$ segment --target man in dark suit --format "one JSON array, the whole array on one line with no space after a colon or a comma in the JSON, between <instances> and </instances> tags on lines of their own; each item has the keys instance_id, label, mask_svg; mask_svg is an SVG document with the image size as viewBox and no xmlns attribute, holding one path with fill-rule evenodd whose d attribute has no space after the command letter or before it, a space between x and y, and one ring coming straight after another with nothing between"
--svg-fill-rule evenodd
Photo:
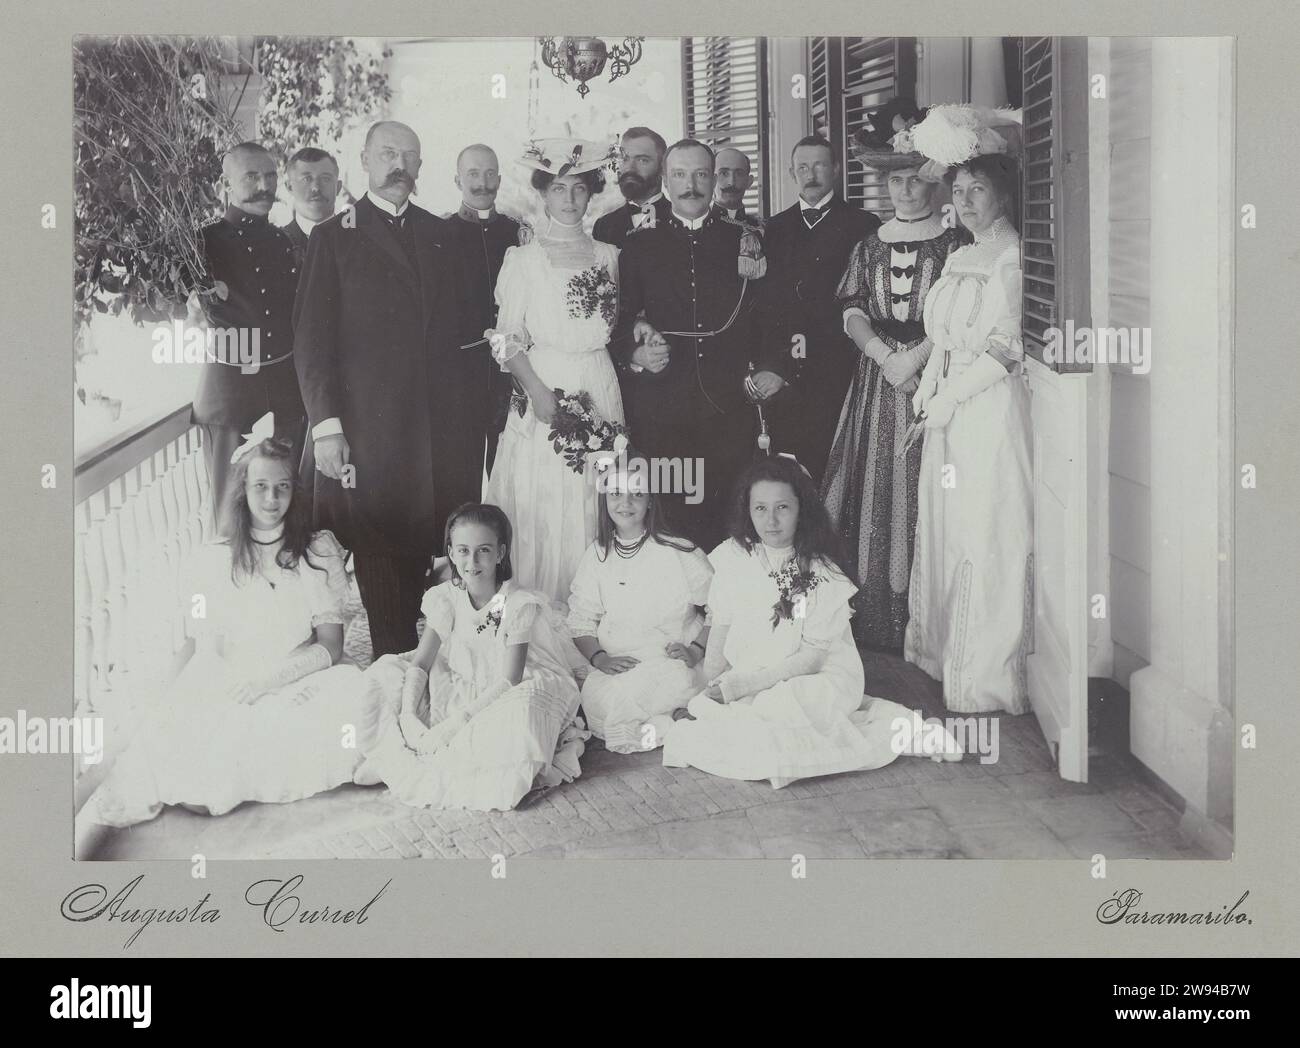
<instances>
[{"instance_id":1,"label":"man in dark suit","mask_svg":"<svg viewBox=\"0 0 1300 1048\"><path fill-rule=\"evenodd\" d=\"M255 422L269 411L274 413L276 435L290 440L300 454L305 426L305 415L293 363L293 306L299 271L290 240L266 218L275 201L278 178L274 159L260 144L248 142L233 147L223 159L223 180L228 206L222 219L203 228L201 234L210 277L224 285L225 295L215 294L200 308L195 299L189 322L207 325L210 333L209 351L202 368L190 418L203 431L203 447L209 471L216 529L223 534L229 525L231 455Z\"/></svg>"},{"instance_id":2,"label":"man in dark suit","mask_svg":"<svg viewBox=\"0 0 1300 1048\"><path fill-rule=\"evenodd\" d=\"M633 411L628 415L634 451L650 460L651 478L668 476L664 466L674 461L680 464L679 476L699 482L699 463L703 464L702 483L695 492L675 491L666 499L677 523L693 540L710 550L725 537L731 492L737 476L754 454L755 415L743 392L751 348L758 340L755 286L739 275L742 226L727 221L713 210L714 155L705 144L686 139L668 150L666 184L672 198L672 212L663 223L631 233L620 256L620 317L610 346L614 354L635 369Z\"/></svg>"},{"instance_id":3,"label":"man in dark suit","mask_svg":"<svg viewBox=\"0 0 1300 1048\"><path fill-rule=\"evenodd\" d=\"M457 504L477 495L477 476L469 483L465 434L457 432L459 402L468 398L444 379L459 351L456 282L445 247L445 223L409 201L421 164L419 139L408 126L386 120L370 127L362 155L370 189L354 206L314 228L295 308L295 358L311 426L316 526L331 528L353 553L358 585L368 616L374 656L414 649L420 602L432 555L441 547L444 518Z\"/></svg>"},{"instance_id":4,"label":"man in dark suit","mask_svg":"<svg viewBox=\"0 0 1300 1048\"><path fill-rule=\"evenodd\" d=\"M292 219L281 228L291 240L295 249L300 270L305 260L308 241L311 231L316 225L334 214L338 192L342 189L337 161L326 151L313 147L300 148L285 165L285 177L290 191L294 212Z\"/></svg>"},{"instance_id":5,"label":"man in dark suit","mask_svg":"<svg viewBox=\"0 0 1300 1048\"><path fill-rule=\"evenodd\" d=\"M793 149L790 173L800 190L796 204L769 219L763 232L768 266L764 287L765 333L760 368L753 382L764 403L771 431L772 451L793 453L817 483L821 480L844 398L859 354L844 332L835 294L853 247L881 224L876 216L848 204L835 193L841 170L829 142L814 135L800 140Z\"/></svg>"},{"instance_id":6,"label":"man in dark suit","mask_svg":"<svg viewBox=\"0 0 1300 1048\"><path fill-rule=\"evenodd\" d=\"M486 429L485 468L490 473L495 457L498 440L506 422L513 385L510 376L492 361L483 331L495 327L497 314L495 287L507 249L519 243L520 223L496 211L495 203L501 182L497 155L487 145L477 144L465 147L458 156L455 182L463 197L456 213L447 216L450 252L462 282L461 345L464 353L462 389L476 382L487 384L489 392L489 418L475 425Z\"/></svg>"},{"instance_id":7,"label":"man in dark suit","mask_svg":"<svg viewBox=\"0 0 1300 1048\"><path fill-rule=\"evenodd\" d=\"M653 225L667 218L672 208L663 191L663 171L667 145L662 137L648 127L630 127L622 137L618 185L626 204L598 218L593 226L593 237L597 240L622 248L630 232L645 225Z\"/></svg>"}]
</instances>

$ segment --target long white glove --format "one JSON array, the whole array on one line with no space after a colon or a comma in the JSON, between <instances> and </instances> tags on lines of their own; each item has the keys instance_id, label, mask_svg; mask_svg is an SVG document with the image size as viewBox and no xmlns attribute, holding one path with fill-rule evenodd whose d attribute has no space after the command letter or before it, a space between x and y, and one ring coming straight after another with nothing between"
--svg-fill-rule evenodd
<instances>
[{"instance_id":1,"label":"long white glove","mask_svg":"<svg viewBox=\"0 0 1300 1048\"><path fill-rule=\"evenodd\" d=\"M449 715L443 720L432 726L418 742L415 747L420 753L433 753L445 747L473 717L497 700L514 686L507 680L502 679L480 693L470 705Z\"/></svg>"},{"instance_id":2,"label":"long white glove","mask_svg":"<svg viewBox=\"0 0 1300 1048\"><path fill-rule=\"evenodd\" d=\"M933 395L925 405L925 425L927 429L943 429L950 422L957 405L970 399L1008 376L1007 368L998 360L986 352L977 357L963 372L949 381L940 392Z\"/></svg>"},{"instance_id":3,"label":"long white glove","mask_svg":"<svg viewBox=\"0 0 1300 1048\"><path fill-rule=\"evenodd\" d=\"M817 672L824 666L827 654L824 650L805 645L783 660L763 669L744 671L732 669L725 672L717 679L725 704L756 694L782 681Z\"/></svg>"},{"instance_id":4,"label":"long white glove","mask_svg":"<svg viewBox=\"0 0 1300 1048\"><path fill-rule=\"evenodd\" d=\"M330 668L333 660L328 650L322 644L314 643L287 657L282 664L256 679L252 686L252 693L258 695L283 687L316 672Z\"/></svg>"}]
</instances>

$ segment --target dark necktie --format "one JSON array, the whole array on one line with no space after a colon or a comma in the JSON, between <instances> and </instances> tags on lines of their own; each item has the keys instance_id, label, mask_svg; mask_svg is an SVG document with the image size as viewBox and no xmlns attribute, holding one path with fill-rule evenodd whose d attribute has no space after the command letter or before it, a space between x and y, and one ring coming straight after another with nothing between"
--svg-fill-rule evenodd
<instances>
[{"instance_id":1,"label":"dark necktie","mask_svg":"<svg viewBox=\"0 0 1300 1048\"><path fill-rule=\"evenodd\" d=\"M406 221L407 215L391 215L384 213L384 218L405 254L413 269L417 268L415 249L411 228Z\"/></svg>"},{"instance_id":2,"label":"dark necktie","mask_svg":"<svg viewBox=\"0 0 1300 1048\"><path fill-rule=\"evenodd\" d=\"M803 218L807 228L813 229L829 210L829 204L822 208L810 207L801 209Z\"/></svg>"}]
</instances>

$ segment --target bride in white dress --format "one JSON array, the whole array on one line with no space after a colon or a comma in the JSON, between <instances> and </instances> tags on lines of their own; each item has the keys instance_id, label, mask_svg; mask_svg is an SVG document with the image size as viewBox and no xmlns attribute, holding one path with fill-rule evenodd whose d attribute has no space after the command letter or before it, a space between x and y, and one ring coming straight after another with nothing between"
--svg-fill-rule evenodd
<instances>
[{"instance_id":1,"label":"bride in white dress","mask_svg":"<svg viewBox=\"0 0 1300 1048\"><path fill-rule=\"evenodd\" d=\"M583 474L575 473L547 439L557 406L555 388L570 394L586 391L601 419L622 424L624 415L616 374L606 347L617 313L617 248L593 240L582 227L590 199L605 187L601 169L610 156L596 144L569 140L546 140L534 144L521 162L533 168L532 184L542 197L546 216L531 243L507 250L495 290L499 309L497 328L488 332L494 359L515 377L528 396L523 414L512 406L484 500L502 508L515 527L512 555L517 583L560 603L566 600L582 554L597 536L597 491L589 466Z\"/></svg>"}]
</instances>

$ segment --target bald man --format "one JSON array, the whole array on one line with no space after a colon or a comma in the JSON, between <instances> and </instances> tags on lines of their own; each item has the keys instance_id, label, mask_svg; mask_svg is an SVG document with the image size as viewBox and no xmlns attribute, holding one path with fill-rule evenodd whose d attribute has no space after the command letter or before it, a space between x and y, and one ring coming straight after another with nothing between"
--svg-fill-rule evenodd
<instances>
[{"instance_id":1,"label":"bald man","mask_svg":"<svg viewBox=\"0 0 1300 1048\"><path fill-rule=\"evenodd\" d=\"M434 553L441 548L443 522L452 509L478 493L478 472L470 465L461 412L476 410L472 392L458 389L459 333L457 282L446 247L445 222L409 201L422 165L420 141L408 125L384 120L369 128L361 158L370 188L354 206L321 222L312 230L295 309L295 359L311 426L304 472L313 466L315 526L331 529L353 553L358 585L367 612L374 656L413 650L426 576Z\"/></svg>"},{"instance_id":2,"label":"bald man","mask_svg":"<svg viewBox=\"0 0 1300 1048\"><path fill-rule=\"evenodd\" d=\"M484 144L475 144L465 147L458 156L455 183L461 194L460 208L448 218L450 250L462 283L462 322L461 344L466 347L464 383L484 383L488 390L488 417L475 422L475 431L483 430L486 472L491 472L499 436L506 423L512 386L511 377L492 362L483 331L496 326L495 286L507 248L519 244L520 223L496 211L495 202L500 185L499 162L494 150Z\"/></svg>"},{"instance_id":3,"label":"bald man","mask_svg":"<svg viewBox=\"0 0 1300 1048\"><path fill-rule=\"evenodd\" d=\"M276 433L295 444L295 462L301 451L305 425L304 410L293 362L292 315L299 268L291 240L266 218L275 201L278 181L276 161L262 145L249 141L233 147L223 159L222 184L227 205L223 218L200 231L210 278L226 285L226 297L210 296L202 300L202 322L226 336L214 342L209 358L203 362L190 418L203 430L203 447L210 474L214 523L220 534L229 529L232 493L229 488L230 456L259 418L269 411L274 412ZM239 342L240 355L218 351ZM191 314L192 322L200 322L197 300Z\"/></svg>"},{"instance_id":4,"label":"bald man","mask_svg":"<svg viewBox=\"0 0 1300 1048\"><path fill-rule=\"evenodd\" d=\"M732 147L724 147L716 153L716 169L715 204L728 218L744 220L753 218L745 211L744 198L753 183L750 161L746 154Z\"/></svg>"}]
</instances>

